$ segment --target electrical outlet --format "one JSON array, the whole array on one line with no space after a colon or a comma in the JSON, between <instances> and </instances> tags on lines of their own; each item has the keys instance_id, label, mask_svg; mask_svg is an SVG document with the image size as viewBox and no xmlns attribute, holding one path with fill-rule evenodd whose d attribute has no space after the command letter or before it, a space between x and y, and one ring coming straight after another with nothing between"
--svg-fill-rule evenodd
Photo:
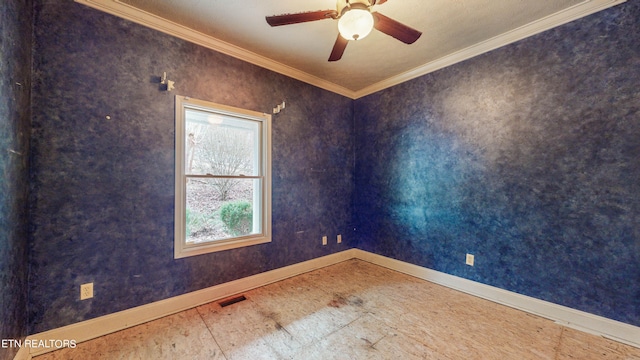
<instances>
[{"instance_id":1,"label":"electrical outlet","mask_svg":"<svg viewBox=\"0 0 640 360\"><path fill-rule=\"evenodd\" d=\"M466 257L466 264L472 266L474 266L474 255L472 254L468 254L467 252Z\"/></svg>"},{"instance_id":2,"label":"electrical outlet","mask_svg":"<svg viewBox=\"0 0 640 360\"><path fill-rule=\"evenodd\" d=\"M80 300L83 300L88 299L93 297L93 283L89 283L85 284L80 285Z\"/></svg>"},{"instance_id":3,"label":"electrical outlet","mask_svg":"<svg viewBox=\"0 0 640 360\"><path fill-rule=\"evenodd\" d=\"M322 245L327 245L328 240L327 236L323 236L322 239Z\"/></svg>"},{"instance_id":4,"label":"electrical outlet","mask_svg":"<svg viewBox=\"0 0 640 360\"><path fill-rule=\"evenodd\" d=\"M342 241L342 237L339 233L339 235L337 235L337 242L339 245Z\"/></svg>"}]
</instances>

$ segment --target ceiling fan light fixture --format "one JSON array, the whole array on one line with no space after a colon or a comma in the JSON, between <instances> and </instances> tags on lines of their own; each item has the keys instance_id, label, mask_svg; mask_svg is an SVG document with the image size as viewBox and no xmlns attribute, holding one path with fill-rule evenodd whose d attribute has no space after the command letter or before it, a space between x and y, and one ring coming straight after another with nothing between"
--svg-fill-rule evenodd
<instances>
[{"instance_id":1,"label":"ceiling fan light fixture","mask_svg":"<svg viewBox=\"0 0 640 360\"><path fill-rule=\"evenodd\" d=\"M364 38L372 31L374 24L374 20L371 12L367 9L352 8L344 13L340 18L338 22L338 30L342 37L348 40L359 40Z\"/></svg>"},{"instance_id":2,"label":"ceiling fan light fixture","mask_svg":"<svg viewBox=\"0 0 640 360\"><path fill-rule=\"evenodd\" d=\"M366 37L374 28L380 32L390 36L406 44L414 44L422 34L421 32L383 15L378 12L371 12L372 6L384 4L387 0L336 0L336 10L324 10L269 16L264 17L271 27L296 24L329 19L338 20L338 34L330 55L327 61L334 62L341 59L349 41L362 39Z\"/></svg>"}]
</instances>

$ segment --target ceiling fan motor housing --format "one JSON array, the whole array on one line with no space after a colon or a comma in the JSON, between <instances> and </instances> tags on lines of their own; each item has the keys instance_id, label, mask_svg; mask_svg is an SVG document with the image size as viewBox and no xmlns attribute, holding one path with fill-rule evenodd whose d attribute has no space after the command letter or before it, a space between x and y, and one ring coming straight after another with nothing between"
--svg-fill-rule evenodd
<instances>
[{"instance_id":1,"label":"ceiling fan motor housing","mask_svg":"<svg viewBox=\"0 0 640 360\"><path fill-rule=\"evenodd\" d=\"M347 11L351 9L364 9L369 10L370 7L374 5L376 1L374 0L337 0L337 11L340 17Z\"/></svg>"},{"instance_id":2,"label":"ceiling fan motor housing","mask_svg":"<svg viewBox=\"0 0 640 360\"><path fill-rule=\"evenodd\" d=\"M264 17L271 27L296 24L329 19L338 20L338 27L339 33L328 61L335 61L340 60L349 41L363 39L374 29L392 37L406 44L413 44L423 33L377 12L371 12L371 6L384 4L388 0L336 0L336 10L324 10L269 16Z\"/></svg>"}]
</instances>

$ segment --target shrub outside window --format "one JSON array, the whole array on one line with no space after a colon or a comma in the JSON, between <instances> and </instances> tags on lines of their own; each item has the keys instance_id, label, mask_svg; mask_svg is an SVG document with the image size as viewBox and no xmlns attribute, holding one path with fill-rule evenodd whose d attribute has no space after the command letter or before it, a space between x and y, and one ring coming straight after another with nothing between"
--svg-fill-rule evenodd
<instances>
[{"instance_id":1,"label":"shrub outside window","mask_svg":"<svg viewBox=\"0 0 640 360\"><path fill-rule=\"evenodd\" d=\"M175 258L183 257L263 243L271 241L271 195L270 158L271 150L270 139L271 115L227 106L176 95L176 121L175 238Z\"/></svg>"}]
</instances>

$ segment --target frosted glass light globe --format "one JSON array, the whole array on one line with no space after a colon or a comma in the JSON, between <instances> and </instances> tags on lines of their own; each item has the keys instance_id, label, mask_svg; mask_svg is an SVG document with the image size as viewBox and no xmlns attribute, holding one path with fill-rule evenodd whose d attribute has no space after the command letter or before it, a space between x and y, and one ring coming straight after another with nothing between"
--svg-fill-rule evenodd
<instances>
[{"instance_id":1,"label":"frosted glass light globe","mask_svg":"<svg viewBox=\"0 0 640 360\"><path fill-rule=\"evenodd\" d=\"M338 21L338 29L342 37L348 40L359 40L365 38L372 30L374 24L374 20L370 11L363 9L352 9L343 14Z\"/></svg>"}]
</instances>

